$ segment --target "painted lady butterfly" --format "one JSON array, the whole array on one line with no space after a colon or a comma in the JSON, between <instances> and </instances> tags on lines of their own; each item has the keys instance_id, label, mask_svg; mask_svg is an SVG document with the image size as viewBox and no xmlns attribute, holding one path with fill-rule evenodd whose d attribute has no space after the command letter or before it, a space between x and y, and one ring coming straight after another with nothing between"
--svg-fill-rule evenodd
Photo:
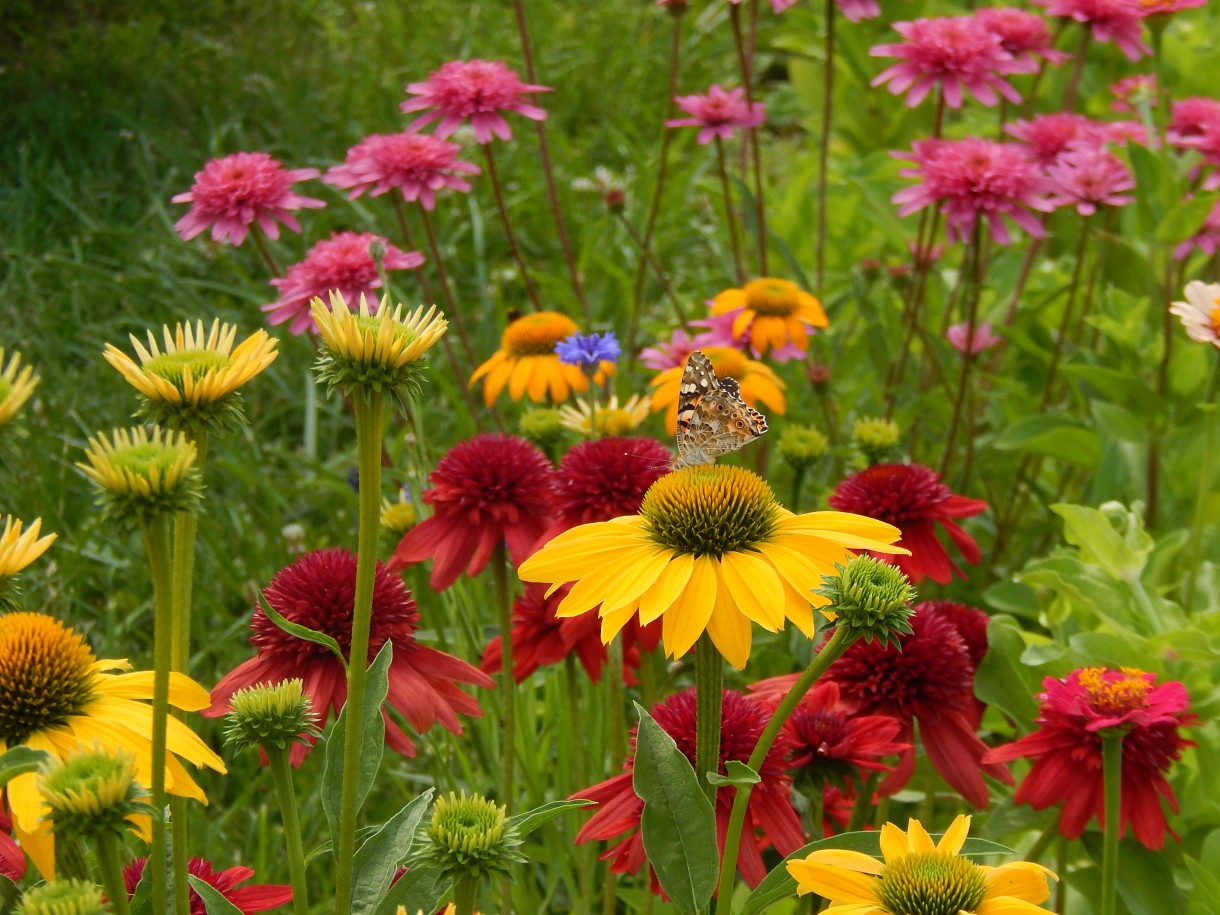
<instances>
[{"instance_id":1,"label":"painted lady butterfly","mask_svg":"<svg viewBox=\"0 0 1220 915\"><path fill-rule=\"evenodd\" d=\"M673 465L674 469L712 463L720 455L736 451L768 430L767 419L742 401L738 382L732 378L718 379L708 358L700 351L690 353L680 384L676 439L678 458Z\"/></svg>"}]
</instances>

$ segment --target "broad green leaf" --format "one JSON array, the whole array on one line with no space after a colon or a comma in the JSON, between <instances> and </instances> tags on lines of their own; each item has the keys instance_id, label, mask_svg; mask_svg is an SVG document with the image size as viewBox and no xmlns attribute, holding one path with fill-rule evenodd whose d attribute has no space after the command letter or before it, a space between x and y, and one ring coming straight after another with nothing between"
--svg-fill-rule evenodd
<instances>
[{"instance_id":1,"label":"broad green leaf","mask_svg":"<svg viewBox=\"0 0 1220 915\"><path fill-rule=\"evenodd\" d=\"M150 915L152 904L152 887L151 868L145 867L129 903L129 915Z\"/></svg>"},{"instance_id":2,"label":"broad green leaf","mask_svg":"<svg viewBox=\"0 0 1220 915\"><path fill-rule=\"evenodd\" d=\"M19 895L18 889L15 883L6 876L0 874L0 915L8 915L11 911L16 902Z\"/></svg>"},{"instance_id":3,"label":"broad green leaf","mask_svg":"<svg viewBox=\"0 0 1220 915\"><path fill-rule=\"evenodd\" d=\"M188 879L192 887L198 894L203 901L207 915L243 915L242 910L232 903L218 890L207 882L193 875L188 875Z\"/></svg>"},{"instance_id":4,"label":"broad green leaf","mask_svg":"<svg viewBox=\"0 0 1220 915\"><path fill-rule=\"evenodd\" d=\"M392 656L391 642L387 639L367 673L362 713L364 721L364 743L359 756L357 811L361 808L373 782L384 752L384 721L382 717L382 707L388 691L388 671ZM339 829L339 813L341 800L346 719L350 712L350 706L345 703L326 740L325 757L321 790L321 798L333 841L337 838Z\"/></svg>"},{"instance_id":5,"label":"broad green leaf","mask_svg":"<svg viewBox=\"0 0 1220 915\"><path fill-rule=\"evenodd\" d=\"M1172 869L1164 855L1147 849L1135 841L1129 839L1120 843L1118 869L1118 896L1132 915L1177 915L1184 910L1184 895L1175 883ZM1086 832L1081 838L1090 855L1100 868L1102 856L1102 835L1096 832Z\"/></svg>"},{"instance_id":6,"label":"broad green leaf","mask_svg":"<svg viewBox=\"0 0 1220 915\"><path fill-rule=\"evenodd\" d=\"M1162 244L1173 245L1190 238L1198 232L1217 201L1216 197L1209 195L1202 195L1181 201L1171 208L1157 227L1155 233L1156 240Z\"/></svg>"},{"instance_id":7,"label":"broad green leaf","mask_svg":"<svg viewBox=\"0 0 1220 915\"><path fill-rule=\"evenodd\" d=\"M325 633L314 630L289 620L275 610L260 593L257 598L259 604L269 618L277 627L291 635L308 642L321 645L327 648L338 657L345 670L347 666L347 661L340 647L335 639Z\"/></svg>"},{"instance_id":8,"label":"broad green leaf","mask_svg":"<svg viewBox=\"0 0 1220 915\"><path fill-rule=\"evenodd\" d=\"M1022 631L1002 620L992 619L987 628L988 650L977 670L974 689L977 697L989 705L997 707L1009 717L1022 725L1032 723L1037 713L1038 705L1033 696L1037 691L1039 677L1018 661L1027 645Z\"/></svg>"},{"instance_id":9,"label":"broad green leaf","mask_svg":"<svg viewBox=\"0 0 1220 915\"><path fill-rule=\"evenodd\" d=\"M519 835L524 838L546 823L567 811L589 806L595 802L583 799L575 799L550 802L539 807L508 819L507 825L515 827Z\"/></svg>"},{"instance_id":10,"label":"broad green leaf","mask_svg":"<svg viewBox=\"0 0 1220 915\"><path fill-rule=\"evenodd\" d=\"M1184 860L1194 879L1195 884L1189 898L1188 915L1220 915L1220 878L1189 856L1184 856Z\"/></svg>"},{"instance_id":11,"label":"broad green leaf","mask_svg":"<svg viewBox=\"0 0 1220 915\"><path fill-rule=\"evenodd\" d=\"M1058 503L1051 506L1052 510L1065 520L1065 541L1079 548L1082 561L1100 566L1113 578L1121 580L1138 579L1153 545L1152 539L1143 529L1142 524L1134 513L1122 512L1125 518L1118 517L1113 511L1108 512L1077 505ZM1113 520L1123 525L1123 531L1116 530Z\"/></svg>"},{"instance_id":12,"label":"broad green leaf","mask_svg":"<svg viewBox=\"0 0 1220 915\"><path fill-rule=\"evenodd\" d=\"M1052 457L1071 463L1090 465L1095 464L1100 455L1100 441L1096 432L1072 420L1044 414L1038 414L1023 418L1002 431L992 443L997 450L1013 450Z\"/></svg>"},{"instance_id":13,"label":"broad green leaf","mask_svg":"<svg viewBox=\"0 0 1220 915\"><path fill-rule=\"evenodd\" d=\"M733 786L742 787L757 784L761 781L761 777L745 763L738 760L728 760L726 764L727 777L714 772L706 772L706 778L709 783L716 786Z\"/></svg>"},{"instance_id":14,"label":"broad green leaf","mask_svg":"<svg viewBox=\"0 0 1220 915\"><path fill-rule=\"evenodd\" d=\"M37 770L42 763L51 759L45 751L37 750L24 746L15 746L0 756L0 787L8 783L11 779Z\"/></svg>"},{"instance_id":15,"label":"broad green leaf","mask_svg":"<svg viewBox=\"0 0 1220 915\"><path fill-rule=\"evenodd\" d=\"M1053 623L1060 625L1068 615L1084 626L1091 627L1100 619L1120 630L1150 635L1154 629L1146 616L1137 611L1135 598L1129 584L1115 579L1098 566L1084 563L1076 556L1062 551L1045 558L1033 560L1013 577L1022 584L1052 589L1061 606L1049 606L1046 613Z\"/></svg>"},{"instance_id":16,"label":"broad green leaf","mask_svg":"<svg viewBox=\"0 0 1220 915\"><path fill-rule=\"evenodd\" d=\"M435 792L435 788L430 788L405 806L362 844L355 857L351 909L353 913L372 912L390 884L397 867L406 857L412 846L417 829L425 814Z\"/></svg>"},{"instance_id":17,"label":"broad green leaf","mask_svg":"<svg viewBox=\"0 0 1220 915\"><path fill-rule=\"evenodd\" d=\"M682 910L696 913L709 903L715 890L719 867L714 811L689 761L673 740L653 719L643 707L636 703L639 719L633 780L634 791L643 802L641 829L645 852L662 888Z\"/></svg>"},{"instance_id":18,"label":"broad green leaf","mask_svg":"<svg viewBox=\"0 0 1220 915\"><path fill-rule=\"evenodd\" d=\"M441 903L450 889L453 880L438 868L431 865L410 867L398 881L393 884L378 903L371 915L395 915L400 904L409 913L425 912L432 913L441 908Z\"/></svg>"},{"instance_id":19,"label":"broad green leaf","mask_svg":"<svg viewBox=\"0 0 1220 915\"><path fill-rule=\"evenodd\" d=\"M1096 393L1138 415L1150 422L1165 413L1165 402L1156 391L1145 382L1139 374L1096 365L1070 363L1062 366L1062 374L1079 379L1094 389Z\"/></svg>"}]
</instances>

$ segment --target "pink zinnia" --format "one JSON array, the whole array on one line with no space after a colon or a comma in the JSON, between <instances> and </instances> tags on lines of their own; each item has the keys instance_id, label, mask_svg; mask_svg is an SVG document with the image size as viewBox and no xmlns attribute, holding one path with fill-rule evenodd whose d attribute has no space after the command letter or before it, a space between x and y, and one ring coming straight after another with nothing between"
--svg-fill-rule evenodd
<instances>
[{"instance_id":1,"label":"pink zinnia","mask_svg":"<svg viewBox=\"0 0 1220 915\"><path fill-rule=\"evenodd\" d=\"M704 95L679 96L674 99L678 106L691 117L672 119L665 121L666 127L701 127L697 140L702 146L710 143L714 137L731 140L734 128L752 128L760 126L765 120L765 105L761 102L747 103L743 88L737 88L726 91L718 84L713 84Z\"/></svg>"},{"instance_id":2,"label":"pink zinnia","mask_svg":"<svg viewBox=\"0 0 1220 915\"><path fill-rule=\"evenodd\" d=\"M975 138L952 141L932 140L915 141L912 153L894 154L914 161L915 167L903 170L900 174L920 179L920 183L895 194L891 201L899 205L898 216L904 216L937 204L946 218L946 229L950 241L968 239L981 216L986 220L993 239L1001 245L1010 241L1009 230L1002 216L1006 215L1032 236L1040 238L1045 234L1043 227L1030 210L1047 212L1054 208L1042 195L1053 189L1052 183L1040 173L1035 162L1019 146Z\"/></svg>"},{"instance_id":3,"label":"pink zinnia","mask_svg":"<svg viewBox=\"0 0 1220 915\"><path fill-rule=\"evenodd\" d=\"M1037 5L1046 6L1048 15L1070 19L1089 26L1093 38L1100 42L1112 41L1132 61L1139 60L1141 56L1151 54L1151 50L1142 39L1142 14L1137 5L1127 0L1033 0Z\"/></svg>"},{"instance_id":4,"label":"pink zinnia","mask_svg":"<svg viewBox=\"0 0 1220 915\"><path fill-rule=\"evenodd\" d=\"M302 230L297 220L289 211L304 208L323 208L325 201L293 193L292 186L295 182L316 178L321 172L312 168L285 170L279 161L262 152L240 152L209 161L195 176L191 191L173 196L172 203L192 203L191 209L174 225L183 241L190 240L211 226L211 239L217 242L228 240L237 247L245 241L250 225L256 220L268 238L277 239L279 235L278 221L298 233Z\"/></svg>"},{"instance_id":5,"label":"pink zinnia","mask_svg":"<svg viewBox=\"0 0 1220 915\"><path fill-rule=\"evenodd\" d=\"M889 91L896 95L909 91L906 102L909 107L917 106L939 82L945 103L954 108L961 107L964 90L989 107L998 103L996 91L1015 104L1022 98L1002 76L1013 73L1028 72L1028 66L1004 49L1001 38L972 16L924 18L911 22L895 22L892 27L903 36L905 42L879 45L870 48L870 56L902 58L901 62L886 69L871 81L873 87L889 82Z\"/></svg>"},{"instance_id":6,"label":"pink zinnia","mask_svg":"<svg viewBox=\"0 0 1220 915\"><path fill-rule=\"evenodd\" d=\"M368 250L371 242L380 241L387 247L382 267L386 270L415 269L425 261L419 252L404 252L373 233L340 232L312 247L302 262L289 266L284 277L271 279L270 283L280 291L280 299L260 307L268 314L268 324L276 325L291 321L289 332L298 335L306 331L317 332L310 311L310 302L316 295L325 301L332 290L339 290L348 303L357 303L362 295L373 301L372 291L382 286L376 265Z\"/></svg>"},{"instance_id":7,"label":"pink zinnia","mask_svg":"<svg viewBox=\"0 0 1220 915\"><path fill-rule=\"evenodd\" d=\"M1086 116L1069 112L1039 114L1030 120L1018 120L1004 125L1004 131L1025 143L1029 152L1043 167L1052 164L1069 144L1096 139L1098 124Z\"/></svg>"},{"instance_id":8,"label":"pink zinnia","mask_svg":"<svg viewBox=\"0 0 1220 915\"><path fill-rule=\"evenodd\" d=\"M1111 104L1112 110L1120 113L1133 114L1137 112L1139 106L1155 107L1157 100L1155 74L1137 74L1118 80L1110 86L1110 91L1114 98Z\"/></svg>"},{"instance_id":9,"label":"pink zinnia","mask_svg":"<svg viewBox=\"0 0 1220 915\"><path fill-rule=\"evenodd\" d=\"M836 0L837 5L845 17L852 22L858 22L864 19L880 17L881 11L878 0Z\"/></svg>"},{"instance_id":10,"label":"pink zinnia","mask_svg":"<svg viewBox=\"0 0 1220 915\"><path fill-rule=\"evenodd\" d=\"M1093 215L1099 205L1124 206L1135 201L1135 197L1121 192L1133 190L1136 184L1130 170L1115 156L1103 148L1089 144L1072 144L1060 157L1058 161L1047 168L1047 176L1057 185L1047 201L1057 206L1075 206L1078 213L1083 216Z\"/></svg>"},{"instance_id":11,"label":"pink zinnia","mask_svg":"<svg viewBox=\"0 0 1220 915\"><path fill-rule=\"evenodd\" d=\"M641 364L648 368L658 371L684 365L691 352L700 348L683 328L675 330L668 341L659 340L655 346L644 349L639 353Z\"/></svg>"},{"instance_id":12,"label":"pink zinnia","mask_svg":"<svg viewBox=\"0 0 1220 915\"><path fill-rule=\"evenodd\" d=\"M403 132L389 135L371 135L349 150L344 164L330 168L323 180L337 187L351 189L349 199L356 199L367 191L374 197L398 188L406 201L418 201L427 211L435 207L435 192L443 187L468 193L471 187L463 174L480 175L480 168L472 163L459 160L460 146L429 135Z\"/></svg>"},{"instance_id":13,"label":"pink zinnia","mask_svg":"<svg viewBox=\"0 0 1220 915\"><path fill-rule=\"evenodd\" d=\"M1052 35L1044 19L1035 13L1015 7L988 7L977 11L974 16L986 28L1000 38L1002 47L1018 61L1023 61L1033 69L1038 66L1037 57L1051 64L1060 64L1070 59L1070 54L1054 49Z\"/></svg>"},{"instance_id":14,"label":"pink zinnia","mask_svg":"<svg viewBox=\"0 0 1220 915\"><path fill-rule=\"evenodd\" d=\"M991 325L986 321L975 326L972 336L966 323L953 324L947 329L946 336L955 350L964 355L976 355L1002 342L1003 338L994 334Z\"/></svg>"},{"instance_id":15,"label":"pink zinnia","mask_svg":"<svg viewBox=\"0 0 1220 915\"><path fill-rule=\"evenodd\" d=\"M440 120L434 134L442 140L451 134L469 117L477 141L482 144L490 143L493 135L507 141L511 139L511 129L501 112L510 111L540 122L546 118L546 112L524 98L529 93L553 91L548 87L523 83L517 73L503 62L474 59L467 61L450 61L431 73L426 81L407 84L406 92L420 97L402 102L399 109L407 113L434 108L411 123L406 130L416 133L429 123Z\"/></svg>"}]
</instances>

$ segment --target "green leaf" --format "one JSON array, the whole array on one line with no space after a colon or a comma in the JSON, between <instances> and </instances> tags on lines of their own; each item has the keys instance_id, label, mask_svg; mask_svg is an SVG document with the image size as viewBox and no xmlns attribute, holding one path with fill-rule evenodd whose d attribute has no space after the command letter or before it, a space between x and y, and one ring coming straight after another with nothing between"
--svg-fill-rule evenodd
<instances>
[{"instance_id":1,"label":"green leaf","mask_svg":"<svg viewBox=\"0 0 1220 915\"><path fill-rule=\"evenodd\" d=\"M719 869L714 811L700 784L689 761L673 740L653 719L643 707L635 703L639 719L633 780L634 791L644 804L641 819L641 830L645 852L662 888L683 911L696 912L706 906L714 893Z\"/></svg>"},{"instance_id":2,"label":"green leaf","mask_svg":"<svg viewBox=\"0 0 1220 915\"><path fill-rule=\"evenodd\" d=\"M435 788L430 788L405 806L362 844L354 859L354 876L351 907L353 913L372 912L390 884L397 867L406 857L412 847L415 835L435 792Z\"/></svg>"},{"instance_id":3,"label":"green leaf","mask_svg":"<svg viewBox=\"0 0 1220 915\"><path fill-rule=\"evenodd\" d=\"M998 708L1019 724L1033 723L1039 705L1033 697L1037 691L1038 679L1030 668L1018 662L1026 646L1026 637L1020 629L1002 620L992 619L987 627L988 650L976 671L975 693L983 702Z\"/></svg>"},{"instance_id":4,"label":"green leaf","mask_svg":"<svg viewBox=\"0 0 1220 915\"><path fill-rule=\"evenodd\" d=\"M1050 505L1053 511L1065 520L1065 538L1069 544L1079 547L1082 562L1101 566L1113 578L1121 580L1136 580L1143 569L1153 545L1152 539L1143 529L1142 524L1134 512L1124 512L1126 524L1123 532L1116 530L1112 522L1113 512L1108 514L1096 509L1064 503Z\"/></svg>"},{"instance_id":5,"label":"green leaf","mask_svg":"<svg viewBox=\"0 0 1220 915\"><path fill-rule=\"evenodd\" d=\"M1217 201L1214 196L1204 195L1184 200L1173 206L1156 228L1155 237L1158 242L1169 245L1176 244L1193 236L1200 230Z\"/></svg>"},{"instance_id":6,"label":"green leaf","mask_svg":"<svg viewBox=\"0 0 1220 915\"><path fill-rule=\"evenodd\" d=\"M1067 462L1089 466L1095 463L1100 456L1100 441L1096 432L1074 421L1065 418L1043 414L1037 414L1022 419L1000 432L992 444L999 450L1014 450L1051 457Z\"/></svg>"},{"instance_id":7,"label":"green leaf","mask_svg":"<svg viewBox=\"0 0 1220 915\"><path fill-rule=\"evenodd\" d=\"M381 761L384 750L384 721L382 717L382 707L388 691L388 671L392 656L391 642L387 640L368 670L362 714L364 721L364 745L359 756L359 770L357 784L357 811L361 808L368 794ZM321 790L321 798L333 841L338 836L343 772L343 757L346 727L346 719L351 707L345 703L327 738Z\"/></svg>"},{"instance_id":8,"label":"green leaf","mask_svg":"<svg viewBox=\"0 0 1220 915\"><path fill-rule=\"evenodd\" d=\"M8 783L11 779L37 770L42 763L51 759L45 751L32 749L26 746L15 746L0 756L0 787Z\"/></svg>"},{"instance_id":9,"label":"green leaf","mask_svg":"<svg viewBox=\"0 0 1220 915\"><path fill-rule=\"evenodd\" d=\"M729 760L726 764L727 776L722 776L715 772L708 772L705 777L709 783L715 786L734 786L741 787L755 785L761 781L760 775L744 763L738 760Z\"/></svg>"},{"instance_id":10,"label":"green leaf","mask_svg":"<svg viewBox=\"0 0 1220 915\"><path fill-rule=\"evenodd\" d=\"M264 598L260 592L258 596L258 603L268 617L277 627L291 635L308 642L324 646L334 653L339 659L346 672L347 666L347 661L338 643L330 636L322 632L314 630L289 620L276 611Z\"/></svg>"},{"instance_id":11,"label":"green leaf","mask_svg":"<svg viewBox=\"0 0 1220 915\"><path fill-rule=\"evenodd\" d=\"M1177 915L1184 910L1183 892L1175 886L1173 871L1164 855L1147 850L1137 842L1128 840L1120 843L1118 869L1118 895L1131 915ZM1100 862L1102 858L1102 837L1100 833L1086 832L1081 838L1093 861Z\"/></svg>"},{"instance_id":12,"label":"green leaf","mask_svg":"<svg viewBox=\"0 0 1220 915\"><path fill-rule=\"evenodd\" d=\"M203 901L207 915L242 915L242 911L225 897L221 892L207 882L193 875L188 875L188 879L192 887L198 894Z\"/></svg>"},{"instance_id":13,"label":"green leaf","mask_svg":"<svg viewBox=\"0 0 1220 915\"><path fill-rule=\"evenodd\" d=\"M1188 915L1220 915L1220 878L1187 855L1184 860L1194 879L1195 884L1189 898Z\"/></svg>"},{"instance_id":14,"label":"green leaf","mask_svg":"<svg viewBox=\"0 0 1220 915\"><path fill-rule=\"evenodd\" d=\"M407 870L399 880L392 885L374 909L372 915L395 915L400 904L409 913L423 912L428 913L436 912L453 883L453 878L432 865L416 865Z\"/></svg>"},{"instance_id":15,"label":"green leaf","mask_svg":"<svg viewBox=\"0 0 1220 915\"><path fill-rule=\"evenodd\" d=\"M546 823L569 810L576 809L592 805L593 801L582 799L575 799L550 802L532 810L509 818L506 825L515 827L520 837L524 838Z\"/></svg>"},{"instance_id":16,"label":"green leaf","mask_svg":"<svg viewBox=\"0 0 1220 915\"><path fill-rule=\"evenodd\" d=\"M129 915L149 915L151 911L152 881L151 874L153 870L149 867L145 867L129 904Z\"/></svg>"},{"instance_id":17,"label":"green leaf","mask_svg":"<svg viewBox=\"0 0 1220 915\"><path fill-rule=\"evenodd\" d=\"M6 876L0 874L0 915L8 915L12 910L19 896L19 891L15 883Z\"/></svg>"}]
</instances>

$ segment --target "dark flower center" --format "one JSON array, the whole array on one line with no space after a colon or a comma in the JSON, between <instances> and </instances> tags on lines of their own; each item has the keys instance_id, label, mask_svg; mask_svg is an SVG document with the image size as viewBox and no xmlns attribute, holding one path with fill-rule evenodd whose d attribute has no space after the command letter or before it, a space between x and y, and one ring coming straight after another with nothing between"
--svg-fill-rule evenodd
<instances>
[{"instance_id":1,"label":"dark flower center","mask_svg":"<svg viewBox=\"0 0 1220 915\"><path fill-rule=\"evenodd\" d=\"M10 747L22 743L31 735L62 727L70 717L81 714L93 697L94 656L82 637L53 618L35 613L17 612L0 617L0 738Z\"/></svg>"},{"instance_id":2,"label":"dark flower center","mask_svg":"<svg viewBox=\"0 0 1220 915\"><path fill-rule=\"evenodd\" d=\"M654 541L676 552L702 556L719 556L729 552L751 549L770 536L779 517L779 506L766 481L743 468L728 466L700 466L685 468L666 475L651 486L645 495L640 511L645 520L645 529Z\"/></svg>"}]
</instances>

